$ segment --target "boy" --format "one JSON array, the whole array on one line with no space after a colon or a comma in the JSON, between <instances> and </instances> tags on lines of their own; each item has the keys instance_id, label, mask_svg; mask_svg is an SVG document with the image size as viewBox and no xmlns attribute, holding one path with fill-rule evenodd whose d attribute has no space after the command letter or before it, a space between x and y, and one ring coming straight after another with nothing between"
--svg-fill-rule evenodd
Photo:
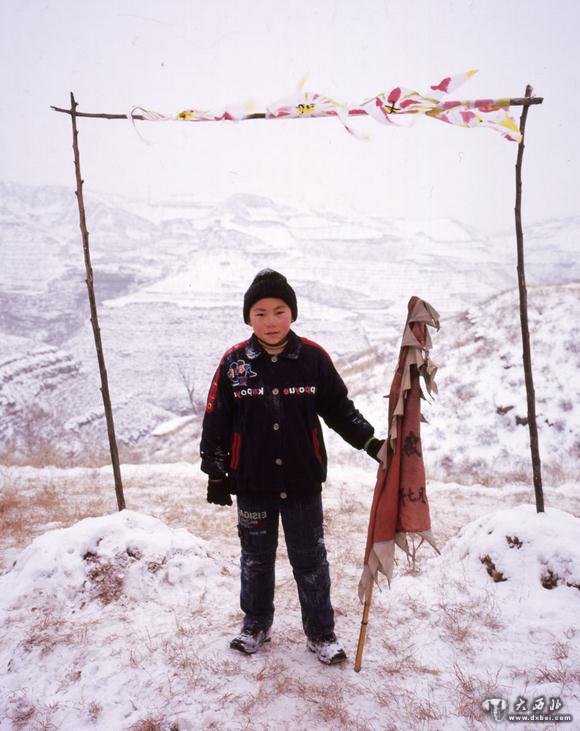
<instances>
[{"instance_id":1,"label":"boy","mask_svg":"<svg viewBox=\"0 0 580 731\"><path fill-rule=\"evenodd\" d=\"M383 441L374 438L374 429L354 407L346 388L327 353L315 343L295 334L290 328L297 317L296 295L284 276L267 268L258 273L244 296L243 317L253 331L251 338L229 349L222 357L209 391L201 441L202 470L208 474L207 502L232 506L230 494L237 494L238 529L241 545L241 609L245 615L242 630L229 647L251 655L269 640L274 611L275 561L279 520L281 516L289 557L298 591L307 646L325 665L343 662L347 657L334 632L334 616L330 598L330 578L323 533L321 490L326 477L327 460L319 416L355 448L364 448L374 459Z\"/></svg>"}]
</instances>

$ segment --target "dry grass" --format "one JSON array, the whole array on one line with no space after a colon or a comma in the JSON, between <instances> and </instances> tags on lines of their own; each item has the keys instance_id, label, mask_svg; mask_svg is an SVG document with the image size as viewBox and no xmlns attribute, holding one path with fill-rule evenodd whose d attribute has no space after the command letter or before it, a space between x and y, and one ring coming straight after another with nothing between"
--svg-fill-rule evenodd
<instances>
[{"instance_id":1,"label":"dry grass","mask_svg":"<svg viewBox=\"0 0 580 731\"><path fill-rule=\"evenodd\" d=\"M11 698L11 708L8 717L12 722L16 729L20 729L30 727L37 714L37 709L35 705L24 696L22 696Z\"/></svg>"},{"instance_id":2,"label":"dry grass","mask_svg":"<svg viewBox=\"0 0 580 731\"><path fill-rule=\"evenodd\" d=\"M184 636L180 636L169 639L163 644L163 651L167 659L168 666L176 670L179 674L187 683L190 688L197 688L207 675L208 671L206 663L202 662L198 655L194 649L194 643L185 640Z\"/></svg>"},{"instance_id":3,"label":"dry grass","mask_svg":"<svg viewBox=\"0 0 580 731\"><path fill-rule=\"evenodd\" d=\"M18 448L7 445L6 450L0 454L0 463L10 466L27 466L41 469L48 466L64 469L75 467L91 467L98 468L110 464L110 453L106 445L99 449L85 447L78 455L72 457L53 443L52 435L45 437L37 432L29 435L24 434L24 443Z\"/></svg>"},{"instance_id":4,"label":"dry grass","mask_svg":"<svg viewBox=\"0 0 580 731\"><path fill-rule=\"evenodd\" d=\"M31 700L22 692L13 695L9 699L8 705L9 709L6 716L12 723L12 728L18 730L23 729L27 731L57 731L58 727L53 721L52 718L59 708L58 704L36 704Z\"/></svg>"},{"instance_id":5,"label":"dry grass","mask_svg":"<svg viewBox=\"0 0 580 731\"><path fill-rule=\"evenodd\" d=\"M97 721L101 714L104 707L99 703L95 701L91 701L87 707L87 714L90 720L94 723Z\"/></svg>"},{"instance_id":6,"label":"dry grass","mask_svg":"<svg viewBox=\"0 0 580 731\"><path fill-rule=\"evenodd\" d=\"M119 600L123 593L124 581L124 570L128 563L128 555L115 556L113 560L105 559L91 552L83 554L83 559L87 565L87 575L89 582L89 595L90 599L98 601L104 605L110 604Z\"/></svg>"},{"instance_id":7,"label":"dry grass","mask_svg":"<svg viewBox=\"0 0 580 731\"><path fill-rule=\"evenodd\" d=\"M345 699L345 690L348 690L343 683L335 680L329 683L325 683L320 687L310 688L303 699L313 704L315 715L319 718L327 723L331 722L338 728L351 728L349 709L351 705L348 699Z\"/></svg>"},{"instance_id":8,"label":"dry grass","mask_svg":"<svg viewBox=\"0 0 580 731\"><path fill-rule=\"evenodd\" d=\"M457 711L458 715L472 722L481 721L482 717L481 703L483 698L505 695L508 689L501 686L499 679L501 668L494 676L488 675L481 677L467 673L457 662L453 668L457 684L454 689L458 696L457 703L453 703L451 695L450 699Z\"/></svg>"},{"instance_id":9,"label":"dry grass","mask_svg":"<svg viewBox=\"0 0 580 731\"><path fill-rule=\"evenodd\" d=\"M441 721L444 717L441 711L440 707L438 707L429 699L422 699L420 700L415 697L411 697L408 702L406 707L406 711L408 718L413 719L418 724L422 724L434 721Z\"/></svg>"},{"instance_id":10,"label":"dry grass","mask_svg":"<svg viewBox=\"0 0 580 731\"><path fill-rule=\"evenodd\" d=\"M88 469L78 473L54 473L47 479L41 473L36 477L17 485L4 478L0 493L0 549L22 550L36 537L48 529L68 527L85 518L109 514L117 510L112 475L99 470ZM238 541L235 529L236 517L234 511L207 510L194 510L195 501L200 499L193 494L203 486L192 486L191 500L179 498L180 491L172 491L171 479L181 488L183 478L160 477L157 485L155 479L139 475L124 477L124 489L127 507L155 515L169 525L187 526L190 531L203 538L210 539L224 532L224 519L231 520L232 543ZM0 572L9 568L0 558Z\"/></svg>"},{"instance_id":11,"label":"dry grass","mask_svg":"<svg viewBox=\"0 0 580 731\"><path fill-rule=\"evenodd\" d=\"M555 683L563 685L580 682L580 670L573 670L564 666L560 662L557 667L542 667L536 668L533 672L533 678L536 683Z\"/></svg>"},{"instance_id":12,"label":"dry grass","mask_svg":"<svg viewBox=\"0 0 580 731\"><path fill-rule=\"evenodd\" d=\"M503 628L504 624L501 618L501 613L491 591L485 591L483 600L480 594L473 595L469 587L463 579L450 582L449 587L442 587L441 598L437 604L437 615L446 636L453 645L460 645L463 652L472 652L472 642L481 641L481 630L483 626L494 633ZM447 589L451 591L451 599L448 598ZM462 598L457 600L457 596Z\"/></svg>"},{"instance_id":13,"label":"dry grass","mask_svg":"<svg viewBox=\"0 0 580 731\"><path fill-rule=\"evenodd\" d=\"M15 487L11 487L0 493L0 534L4 536L15 536L23 534L27 523L25 514L23 508L23 501Z\"/></svg>"},{"instance_id":14,"label":"dry grass","mask_svg":"<svg viewBox=\"0 0 580 731\"><path fill-rule=\"evenodd\" d=\"M72 486L64 482L60 485L57 480L47 482L39 487L23 489L10 484L6 484L0 495L0 532L2 548L23 549L36 537L46 531L47 523L54 527L65 527L73 524L84 518L106 514L115 508L113 491L108 495L103 495L103 491L98 489L98 482L96 476L92 479L90 477L79 480ZM8 568L0 564L0 570Z\"/></svg>"},{"instance_id":15,"label":"dry grass","mask_svg":"<svg viewBox=\"0 0 580 731\"><path fill-rule=\"evenodd\" d=\"M399 683L389 678L388 689L381 685L373 690L376 702L385 709L385 716L397 719L397 723L392 726L381 726L381 728L391 729L416 729L423 728L434 729L445 728L446 709L431 700L429 690L424 688L411 690L403 683Z\"/></svg>"},{"instance_id":16,"label":"dry grass","mask_svg":"<svg viewBox=\"0 0 580 731\"><path fill-rule=\"evenodd\" d=\"M35 621L29 628L21 643L22 649L27 653L38 651L41 657L53 651L58 647L87 642L88 628L83 626L76 626L61 616L52 608L44 608L39 610Z\"/></svg>"},{"instance_id":17,"label":"dry grass","mask_svg":"<svg viewBox=\"0 0 580 731\"><path fill-rule=\"evenodd\" d=\"M167 731L168 726L166 725L161 717L148 717L137 722L128 727L129 731Z\"/></svg>"},{"instance_id":18,"label":"dry grass","mask_svg":"<svg viewBox=\"0 0 580 731\"><path fill-rule=\"evenodd\" d=\"M88 509L84 509L77 501L64 501L62 492L52 483L48 483L33 491L33 496L9 486L2 494L0 498L0 530L4 536L10 536L17 539L24 539L27 543L30 539L31 528L34 533L43 531L34 529L40 528L48 522L75 522L83 517L87 517L85 513L94 514L95 509L101 505L101 500L93 498L89 503Z\"/></svg>"},{"instance_id":19,"label":"dry grass","mask_svg":"<svg viewBox=\"0 0 580 731\"><path fill-rule=\"evenodd\" d=\"M522 695L529 688L531 693L539 694L536 691L538 686L553 684L559 686L558 691L558 695L565 696L570 693L574 694L580 682L580 670L575 666L566 665L564 661L567 657L568 647L563 650L564 658L555 658L558 662L554 665L539 665L535 667L525 669L517 668L512 668L511 677L518 680ZM554 654L560 654L560 651L556 649Z\"/></svg>"},{"instance_id":20,"label":"dry grass","mask_svg":"<svg viewBox=\"0 0 580 731\"><path fill-rule=\"evenodd\" d=\"M558 641L554 643L552 650L552 655L555 660L563 660L568 658L570 650L569 642Z\"/></svg>"},{"instance_id":21,"label":"dry grass","mask_svg":"<svg viewBox=\"0 0 580 731\"><path fill-rule=\"evenodd\" d=\"M480 484L486 487L500 487L506 485L520 484L527 487L532 483L532 475L531 468L522 460L513 463L510 468L505 468L500 471L497 467L481 459L477 460L463 459L449 455L444 455L431 462L429 469L429 475L431 479L443 482L455 482L466 485ZM572 477L566 462L552 460L546 456L542 462L542 473L544 484L557 487L570 481Z\"/></svg>"},{"instance_id":22,"label":"dry grass","mask_svg":"<svg viewBox=\"0 0 580 731\"><path fill-rule=\"evenodd\" d=\"M271 700L273 699L274 693L273 689L267 687L267 683L259 683L256 691L252 694L245 694L239 701L238 705L240 713L244 717L251 718L252 712L255 708L266 708Z\"/></svg>"}]
</instances>

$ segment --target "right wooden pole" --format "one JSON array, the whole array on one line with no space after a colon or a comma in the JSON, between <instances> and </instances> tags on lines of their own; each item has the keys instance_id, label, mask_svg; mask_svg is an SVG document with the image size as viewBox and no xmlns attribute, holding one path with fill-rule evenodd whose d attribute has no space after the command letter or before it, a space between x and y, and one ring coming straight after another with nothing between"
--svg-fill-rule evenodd
<instances>
[{"instance_id":1,"label":"right wooden pole","mask_svg":"<svg viewBox=\"0 0 580 731\"><path fill-rule=\"evenodd\" d=\"M522 186L522 165L525 142L525 127L529 106L524 106L522 112L520 120L520 130L522 137L518 147L516 170L515 222L517 245L517 268L519 292L520 315L523 351L523 360L527 398L528 423L536 506L537 512L544 512L544 500L542 484L541 465L536 417L535 400L528 319L527 296L524 261L524 243L521 214ZM532 87L528 84L525 94L526 98L532 96Z\"/></svg>"}]
</instances>

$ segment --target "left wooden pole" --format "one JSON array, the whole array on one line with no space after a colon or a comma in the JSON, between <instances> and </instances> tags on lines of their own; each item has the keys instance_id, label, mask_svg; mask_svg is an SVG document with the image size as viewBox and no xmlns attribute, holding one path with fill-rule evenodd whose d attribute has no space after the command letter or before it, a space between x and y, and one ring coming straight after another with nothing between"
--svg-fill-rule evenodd
<instances>
[{"instance_id":1,"label":"left wooden pole","mask_svg":"<svg viewBox=\"0 0 580 731\"><path fill-rule=\"evenodd\" d=\"M99 325L93 281L93 274L89 244L89 233L87 228L83 194L83 186L84 182L81 175L76 108L77 104L71 91L70 96L71 105L70 110L73 134L73 145L76 181L76 191L83 248L90 313L101 381L101 390L106 420L111 458L118 509L122 510L126 508L123 490L113 416L108 383L108 379Z\"/></svg>"}]
</instances>

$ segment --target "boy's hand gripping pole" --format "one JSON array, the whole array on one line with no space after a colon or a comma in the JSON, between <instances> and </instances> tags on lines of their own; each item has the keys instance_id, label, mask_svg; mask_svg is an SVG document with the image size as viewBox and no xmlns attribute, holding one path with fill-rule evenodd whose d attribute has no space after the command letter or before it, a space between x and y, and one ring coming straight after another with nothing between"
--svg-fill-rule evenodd
<instances>
[{"instance_id":1,"label":"boy's hand gripping pole","mask_svg":"<svg viewBox=\"0 0 580 731\"><path fill-rule=\"evenodd\" d=\"M360 631L355 660L354 668L355 672L359 672L362 666L362 659L366 637L369 612L371 604L373 590L374 580L372 577L366 592Z\"/></svg>"}]
</instances>

